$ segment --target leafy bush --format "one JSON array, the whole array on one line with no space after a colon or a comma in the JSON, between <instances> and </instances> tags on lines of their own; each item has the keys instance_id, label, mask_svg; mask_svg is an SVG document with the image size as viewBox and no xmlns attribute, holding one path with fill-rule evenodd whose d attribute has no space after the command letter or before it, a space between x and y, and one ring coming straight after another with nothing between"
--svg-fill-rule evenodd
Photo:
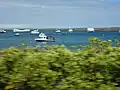
<instances>
[{"instance_id":1,"label":"leafy bush","mask_svg":"<svg viewBox=\"0 0 120 90\"><path fill-rule=\"evenodd\" d=\"M120 90L120 51L119 42L115 40L116 41L103 41L97 38L89 39L89 43L90 42L88 46L84 46L81 50L71 51L64 46L63 45L59 46L47 46L42 50L39 49L39 47L28 47L24 49L20 49L12 47L5 50L1 50L0 53L0 86L1 90ZM112 46L112 43L116 43L117 46Z\"/></svg>"}]
</instances>

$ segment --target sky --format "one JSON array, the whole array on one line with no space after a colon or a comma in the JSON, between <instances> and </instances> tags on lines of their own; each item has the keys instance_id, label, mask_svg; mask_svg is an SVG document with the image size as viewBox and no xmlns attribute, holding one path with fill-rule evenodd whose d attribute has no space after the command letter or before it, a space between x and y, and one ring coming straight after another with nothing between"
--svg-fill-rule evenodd
<instances>
[{"instance_id":1,"label":"sky","mask_svg":"<svg viewBox=\"0 0 120 90\"><path fill-rule=\"evenodd\" d=\"M0 28L56 28L81 27L109 27L120 26L120 0L0 0Z\"/></svg>"}]
</instances>

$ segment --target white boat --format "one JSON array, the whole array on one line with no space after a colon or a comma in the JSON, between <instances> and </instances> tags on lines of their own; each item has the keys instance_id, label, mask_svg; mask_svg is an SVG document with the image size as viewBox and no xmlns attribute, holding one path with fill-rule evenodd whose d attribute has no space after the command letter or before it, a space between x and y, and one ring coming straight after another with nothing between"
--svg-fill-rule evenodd
<instances>
[{"instance_id":1,"label":"white boat","mask_svg":"<svg viewBox=\"0 0 120 90\"><path fill-rule=\"evenodd\" d=\"M68 32L73 32L73 29L69 29Z\"/></svg>"},{"instance_id":2,"label":"white boat","mask_svg":"<svg viewBox=\"0 0 120 90\"><path fill-rule=\"evenodd\" d=\"M31 31L31 34L39 34L39 31L38 30L35 30Z\"/></svg>"},{"instance_id":3,"label":"white boat","mask_svg":"<svg viewBox=\"0 0 120 90\"><path fill-rule=\"evenodd\" d=\"M0 33L5 33L6 31L4 29L0 29Z\"/></svg>"},{"instance_id":4,"label":"white boat","mask_svg":"<svg viewBox=\"0 0 120 90\"><path fill-rule=\"evenodd\" d=\"M51 36L46 36L44 33L40 33L38 38L35 38L35 41L42 42L54 42L55 40L55 38Z\"/></svg>"},{"instance_id":5,"label":"white boat","mask_svg":"<svg viewBox=\"0 0 120 90\"><path fill-rule=\"evenodd\" d=\"M29 32L31 30L29 29L24 29L22 30L18 29L14 29L13 32Z\"/></svg>"},{"instance_id":6,"label":"white boat","mask_svg":"<svg viewBox=\"0 0 120 90\"><path fill-rule=\"evenodd\" d=\"M16 32L15 36L19 36L21 34L17 33Z\"/></svg>"},{"instance_id":7,"label":"white boat","mask_svg":"<svg viewBox=\"0 0 120 90\"><path fill-rule=\"evenodd\" d=\"M61 32L61 30L57 30L54 32L59 33Z\"/></svg>"},{"instance_id":8,"label":"white boat","mask_svg":"<svg viewBox=\"0 0 120 90\"><path fill-rule=\"evenodd\" d=\"M120 33L120 29L118 32Z\"/></svg>"},{"instance_id":9,"label":"white boat","mask_svg":"<svg viewBox=\"0 0 120 90\"><path fill-rule=\"evenodd\" d=\"M93 28L87 28L87 32L94 32L96 30Z\"/></svg>"}]
</instances>

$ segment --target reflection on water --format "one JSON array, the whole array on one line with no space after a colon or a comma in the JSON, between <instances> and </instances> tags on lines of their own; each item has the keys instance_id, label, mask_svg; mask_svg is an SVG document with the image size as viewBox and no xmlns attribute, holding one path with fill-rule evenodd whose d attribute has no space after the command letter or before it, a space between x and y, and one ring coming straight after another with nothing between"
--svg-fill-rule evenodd
<instances>
[{"instance_id":1,"label":"reflection on water","mask_svg":"<svg viewBox=\"0 0 120 90\"><path fill-rule=\"evenodd\" d=\"M42 45L46 45L48 43L46 42L36 42L38 43L36 44L41 46Z\"/></svg>"}]
</instances>

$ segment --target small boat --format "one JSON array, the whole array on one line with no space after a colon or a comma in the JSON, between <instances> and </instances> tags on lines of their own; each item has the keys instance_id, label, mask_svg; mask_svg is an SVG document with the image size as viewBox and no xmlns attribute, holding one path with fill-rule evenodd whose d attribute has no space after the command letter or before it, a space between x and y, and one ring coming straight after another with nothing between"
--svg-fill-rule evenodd
<instances>
[{"instance_id":1,"label":"small boat","mask_svg":"<svg viewBox=\"0 0 120 90\"><path fill-rule=\"evenodd\" d=\"M42 42L54 42L55 40L55 38L51 36L46 36L44 33L40 33L38 38L35 38L35 41Z\"/></svg>"},{"instance_id":2,"label":"small boat","mask_svg":"<svg viewBox=\"0 0 120 90\"><path fill-rule=\"evenodd\" d=\"M69 29L68 32L73 32L73 29Z\"/></svg>"},{"instance_id":3,"label":"small boat","mask_svg":"<svg viewBox=\"0 0 120 90\"><path fill-rule=\"evenodd\" d=\"M0 29L0 33L5 33L7 32L3 29Z\"/></svg>"},{"instance_id":4,"label":"small boat","mask_svg":"<svg viewBox=\"0 0 120 90\"><path fill-rule=\"evenodd\" d=\"M94 32L96 30L93 28L87 28L87 32Z\"/></svg>"},{"instance_id":5,"label":"small boat","mask_svg":"<svg viewBox=\"0 0 120 90\"><path fill-rule=\"evenodd\" d=\"M39 34L39 31L38 30L35 30L31 31L31 34Z\"/></svg>"},{"instance_id":6,"label":"small boat","mask_svg":"<svg viewBox=\"0 0 120 90\"><path fill-rule=\"evenodd\" d=\"M13 32L29 32L30 30L31 29L26 29L22 30L18 29L14 29Z\"/></svg>"},{"instance_id":7,"label":"small boat","mask_svg":"<svg viewBox=\"0 0 120 90\"><path fill-rule=\"evenodd\" d=\"M61 30L57 30L54 32L59 33L61 32Z\"/></svg>"},{"instance_id":8,"label":"small boat","mask_svg":"<svg viewBox=\"0 0 120 90\"><path fill-rule=\"evenodd\" d=\"M19 36L21 34L17 33L16 32L15 36Z\"/></svg>"},{"instance_id":9,"label":"small boat","mask_svg":"<svg viewBox=\"0 0 120 90\"><path fill-rule=\"evenodd\" d=\"M120 29L118 32L120 33Z\"/></svg>"}]
</instances>

